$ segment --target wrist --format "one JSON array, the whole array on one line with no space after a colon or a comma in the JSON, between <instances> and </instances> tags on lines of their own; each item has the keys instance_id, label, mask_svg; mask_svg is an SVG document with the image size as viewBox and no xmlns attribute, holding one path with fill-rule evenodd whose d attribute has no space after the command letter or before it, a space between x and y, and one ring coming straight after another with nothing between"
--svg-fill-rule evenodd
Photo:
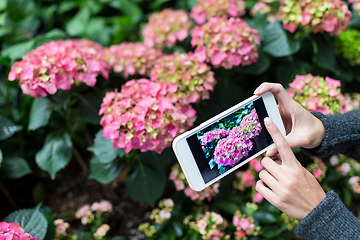
<instances>
[{"instance_id":1,"label":"wrist","mask_svg":"<svg viewBox=\"0 0 360 240\"><path fill-rule=\"evenodd\" d=\"M311 132L310 140L307 147L305 147L309 149L318 147L322 142L324 138L325 134L325 129L323 124L321 120L318 118L314 116L313 117L314 120L311 128L314 130Z\"/></svg>"}]
</instances>

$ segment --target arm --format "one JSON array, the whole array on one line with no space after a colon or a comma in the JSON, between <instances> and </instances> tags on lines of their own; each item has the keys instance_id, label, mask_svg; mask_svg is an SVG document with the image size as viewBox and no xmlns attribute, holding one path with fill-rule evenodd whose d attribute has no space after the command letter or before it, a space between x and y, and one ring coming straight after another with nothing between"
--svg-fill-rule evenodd
<instances>
[{"instance_id":1,"label":"arm","mask_svg":"<svg viewBox=\"0 0 360 240\"><path fill-rule=\"evenodd\" d=\"M360 239L360 223L358 219L346 208L340 199L334 191L329 191L325 199L317 205L317 207L310 212L304 219L300 221L298 225L295 229L295 234L300 237L306 239L320 240L341 239Z\"/></svg>"},{"instance_id":2,"label":"arm","mask_svg":"<svg viewBox=\"0 0 360 240\"><path fill-rule=\"evenodd\" d=\"M311 149L301 149L306 153L310 155L322 158L329 155L333 153L340 153L358 160L359 162L360 158L360 110L355 110L344 114L328 115L324 115L318 112L312 112L316 117L321 120L324 126L325 130L324 137L320 145L315 148Z\"/></svg>"}]
</instances>

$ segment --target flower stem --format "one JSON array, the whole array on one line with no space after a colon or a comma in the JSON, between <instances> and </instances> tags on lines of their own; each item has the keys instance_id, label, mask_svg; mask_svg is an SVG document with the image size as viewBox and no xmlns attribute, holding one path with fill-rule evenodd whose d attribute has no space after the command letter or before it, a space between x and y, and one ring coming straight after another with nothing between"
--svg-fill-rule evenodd
<instances>
[{"instance_id":1,"label":"flower stem","mask_svg":"<svg viewBox=\"0 0 360 240\"><path fill-rule=\"evenodd\" d=\"M72 151L74 155L76 160L77 160L79 164L82 169L83 172L86 176L89 175L89 171L87 167L77 149L73 146Z\"/></svg>"},{"instance_id":2,"label":"flower stem","mask_svg":"<svg viewBox=\"0 0 360 240\"><path fill-rule=\"evenodd\" d=\"M9 202L15 210L18 210L19 208L14 201L9 193L0 181L0 188L1 190L4 194L6 198L7 198Z\"/></svg>"}]
</instances>

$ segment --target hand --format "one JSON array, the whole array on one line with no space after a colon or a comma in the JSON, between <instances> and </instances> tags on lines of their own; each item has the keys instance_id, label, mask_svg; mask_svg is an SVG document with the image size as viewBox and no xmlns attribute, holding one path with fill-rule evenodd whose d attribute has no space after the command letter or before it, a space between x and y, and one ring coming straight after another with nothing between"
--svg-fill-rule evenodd
<instances>
[{"instance_id":1,"label":"hand","mask_svg":"<svg viewBox=\"0 0 360 240\"><path fill-rule=\"evenodd\" d=\"M320 145L324 137L325 131L324 127L322 123L317 117L313 116L310 112L305 109L298 103L294 100L291 97L286 91L281 84L267 83L262 83L254 92L254 94L259 95L269 91L272 92L278 101L278 108L284 124L287 136L286 135L286 139L291 148L301 147L306 148L314 148ZM269 151L268 153L270 157L274 156L278 152L274 151Z\"/></svg>"},{"instance_id":2,"label":"hand","mask_svg":"<svg viewBox=\"0 0 360 240\"><path fill-rule=\"evenodd\" d=\"M289 216L298 220L302 220L306 216L327 196L313 175L304 168L298 161L294 155L286 140L273 122L269 118L265 118L265 125L273 140L277 149L279 152L283 162L280 165L268 157L264 157L261 161L261 163L264 168L259 174L260 179L256 184L256 190L273 205Z\"/></svg>"}]
</instances>

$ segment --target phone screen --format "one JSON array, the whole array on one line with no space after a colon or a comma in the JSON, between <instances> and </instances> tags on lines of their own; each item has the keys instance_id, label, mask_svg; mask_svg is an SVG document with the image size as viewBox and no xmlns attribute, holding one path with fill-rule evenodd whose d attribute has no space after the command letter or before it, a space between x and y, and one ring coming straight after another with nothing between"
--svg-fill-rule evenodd
<instances>
[{"instance_id":1,"label":"phone screen","mask_svg":"<svg viewBox=\"0 0 360 240\"><path fill-rule=\"evenodd\" d=\"M267 130L264 124L264 118L268 116L262 97L238 109L212 124L193 134L186 139L205 183L205 184L234 167L245 162L250 157L273 143L272 139Z\"/></svg>"}]
</instances>

